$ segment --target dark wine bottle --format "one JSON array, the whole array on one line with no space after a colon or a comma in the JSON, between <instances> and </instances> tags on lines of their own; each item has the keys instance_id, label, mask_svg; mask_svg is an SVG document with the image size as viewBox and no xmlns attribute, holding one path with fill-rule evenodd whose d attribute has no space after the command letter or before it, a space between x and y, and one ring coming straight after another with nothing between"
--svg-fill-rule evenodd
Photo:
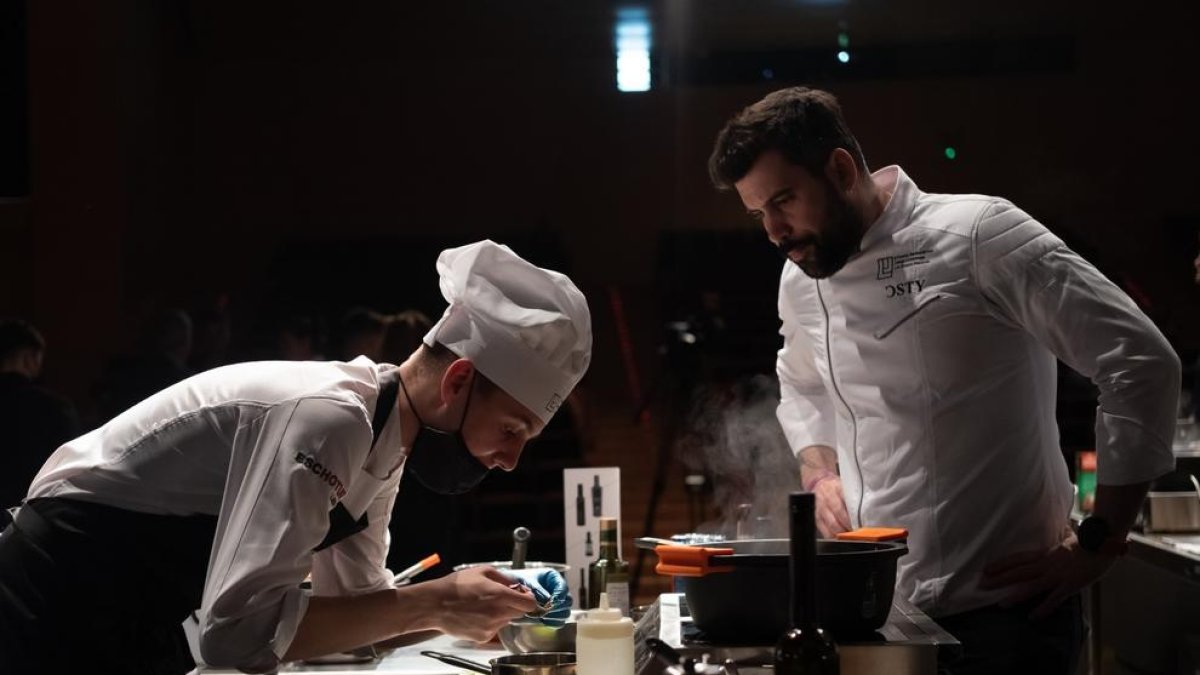
<instances>
[{"instance_id":1,"label":"dark wine bottle","mask_svg":"<svg viewBox=\"0 0 1200 675\"><path fill-rule=\"evenodd\" d=\"M790 572L791 628L778 640L774 655L774 675L837 675L839 671L839 657L833 640L819 625L817 613L815 498L812 493L794 493L789 496L789 510L791 531L789 568Z\"/></svg>"},{"instance_id":2,"label":"dark wine bottle","mask_svg":"<svg viewBox=\"0 0 1200 675\"><path fill-rule=\"evenodd\" d=\"M599 482L599 475L594 475L593 487L592 485L591 490L593 512L593 516L597 518L601 516L602 504L602 488Z\"/></svg>"},{"instance_id":3,"label":"dark wine bottle","mask_svg":"<svg viewBox=\"0 0 1200 675\"><path fill-rule=\"evenodd\" d=\"M579 527L585 525L585 500L583 494L583 487L582 483L577 483L576 510L576 522Z\"/></svg>"}]
</instances>

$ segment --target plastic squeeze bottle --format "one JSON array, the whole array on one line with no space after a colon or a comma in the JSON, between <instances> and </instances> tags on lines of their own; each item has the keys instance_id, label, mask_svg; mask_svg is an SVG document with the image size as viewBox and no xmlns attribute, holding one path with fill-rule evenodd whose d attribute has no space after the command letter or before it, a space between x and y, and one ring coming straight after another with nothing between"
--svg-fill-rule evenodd
<instances>
[{"instance_id":1,"label":"plastic squeeze bottle","mask_svg":"<svg viewBox=\"0 0 1200 675\"><path fill-rule=\"evenodd\" d=\"M631 618L622 616L620 609L610 608L607 593L601 593L598 608L589 610L577 623L576 650L576 675L634 675L634 625Z\"/></svg>"}]
</instances>

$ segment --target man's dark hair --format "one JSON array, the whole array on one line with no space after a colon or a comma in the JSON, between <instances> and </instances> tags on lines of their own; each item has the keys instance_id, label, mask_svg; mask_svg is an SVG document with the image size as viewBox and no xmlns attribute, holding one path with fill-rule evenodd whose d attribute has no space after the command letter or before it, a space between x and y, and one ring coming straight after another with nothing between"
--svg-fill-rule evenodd
<instances>
[{"instance_id":1,"label":"man's dark hair","mask_svg":"<svg viewBox=\"0 0 1200 675\"><path fill-rule=\"evenodd\" d=\"M714 185L721 190L729 190L748 173L755 162L765 152L777 148L789 162L803 167L815 176L821 177L831 152L841 147L851 154L860 171L866 172L867 168L860 146L846 124L836 98L828 92L804 87L793 87L776 91L744 109L728 122L718 135L709 162L709 174Z\"/></svg>"},{"instance_id":2,"label":"man's dark hair","mask_svg":"<svg viewBox=\"0 0 1200 675\"><path fill-rule=\"evenodd\" d=\"M24 350L31 350L37 352L43 352L45 348L45 343L39 331L31 324L21 319L9 317L0 317L0 360L4 360Z\"/></svg>"}]
</instances>

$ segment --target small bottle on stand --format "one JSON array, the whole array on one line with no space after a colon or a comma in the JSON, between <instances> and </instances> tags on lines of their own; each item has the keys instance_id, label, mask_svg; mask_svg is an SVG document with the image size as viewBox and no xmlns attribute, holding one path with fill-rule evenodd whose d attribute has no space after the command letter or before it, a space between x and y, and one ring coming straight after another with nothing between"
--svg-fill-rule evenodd
<instances>
[{"instance_id":1,"label":"small bottle on stand","mask_svg":"<svg viewBox=\"0 0 1200 675\"><path fill-rule=\"evenodd\" d=\"M620 611L609 607L608 593L601 593L595 609L588 610L583 618L577 622L576 651L576 671L578 675L634 675L634 625L632 619L622 615Z\"/></svg>"},{"instance_id":2,"label":"small bottle on stand","mask_svg":"<svg viewBox=\"0 0 1200 675\"><path fill-rule=\"evenodd\" d=\"M592 540L591 532L590 531L586 533L585 544L585 555L589 557L589 558L594 555L593 541Z\"/></svg>"},{"instance_id":3,"label":"small bottle on stand","mask_svg":"<svg viewBox=\"0 0 1200 675\"><path fill-rule=\"evenodd\" d=\"M819 627L817 612L818 605L816 572L815 496L809 493L794 493L789 496L789 509L791 532L789 569L790 573L791 627L780 639L776 646L774 656L774 675L837 675L839 671L839 659L835 644L829 635Z\"/></svg>"},{"instance_id":4,"label":"small bottle on stand","mask_svg":"<svg viewBox=\"0 0 1200 675\"><path fill-rule=\"evenodd\" d=\"M599 475L594 475L593 485L591 489L593 516L597 518L601 516L602 506L602 488L599 482Z\"/></svg>"},{"instance_id":5,"label":"small bottle on stand","mask_svg":"<svg viewBox=\"0 0 1200 675\"><path fill-rule=\"evenodd\" d=\"M616 517L600 517L599 556L589 566L589 607L598 607L600 595L605 593L612 608L619 610L624 616L629 616L630 607L629 586L629 563L618 557L618 525Z\"/></svg>"},{"instance_id":6,"label":"small bottle on stand","mask_svg":"<svg viewBox=\"0 0 1200 675\"><path fill-rule=\"evenodd\" d=\"M579 526L584 526L586 521L585 520L585 501L583 493L583 487L582 483L577 483L576 510L576 524Z\"/></svg>"}]
</instances>

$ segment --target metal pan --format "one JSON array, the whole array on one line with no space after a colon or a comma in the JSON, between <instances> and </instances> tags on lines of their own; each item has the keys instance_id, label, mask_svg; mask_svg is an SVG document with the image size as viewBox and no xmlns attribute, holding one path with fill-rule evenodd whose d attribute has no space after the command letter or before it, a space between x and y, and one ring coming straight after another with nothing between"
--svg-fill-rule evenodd
<instances>
[{"instance_id":1,"label":"metal pan","mask_svg":"<svg viewBox=\"0 0 1200 675\"><path fill-rule=\"evenodd\" d=\"M490 666L464 658L434 651L422 651L421 654L447 664L463 668L475 672L493 675L576 675L576 654L568 652L546 652L510 655L490 660Z\"/></svg>"}]
</instances>

